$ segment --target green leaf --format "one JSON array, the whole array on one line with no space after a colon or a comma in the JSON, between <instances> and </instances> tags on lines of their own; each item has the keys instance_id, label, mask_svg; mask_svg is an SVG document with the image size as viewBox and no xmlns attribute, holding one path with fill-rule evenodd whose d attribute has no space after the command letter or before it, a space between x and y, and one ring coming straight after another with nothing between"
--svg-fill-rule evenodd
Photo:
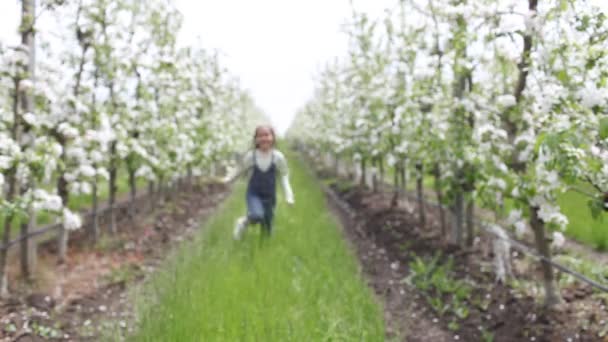
<instances>
[{"instance_id":1,"label":"green leaf","mask_svg":"<svg viewBox=\"0 0 608 342\"><path fill-rule=\"evenodd\" d=\"M536 143L534 147L534 152L537 153L539 152L540 148L540 147L545 141L547 137L547 133L542 133L538 135Z\"/></svg>"},{"instance_id":2,"label":"green leaf","mask_svg":"<svg viewBox=\"0 0 608 342\"><path fill-rule=\"evenodd\" d=\"M569 79L569 77L565 69L561 69L563 70L558 71L557 76L556 76L560 82L564 83L568 83Z\"/></svg>"},{"instance_id":3,"label":"green leaf","mask_svg":"<svg viewBox=\"0 0 608 342\"><path fill-rule=\"evenodd\" d=\"M608 138L608 117L603 117L605 118L600 119L600 122L599 135L602 140Z\"/></svg>"},{"instance_id":4,"label":"green leaf","mask_svg":"<svg viewBox=\"0 0 608 342\"><path fill-rule=\"evenodd\" d=\"M589 208L591 212L592 218L595 220L599 220L602 218L603 208L603 202L596 200L592 199L587 202Z\"/></svg>"}]
</instances>

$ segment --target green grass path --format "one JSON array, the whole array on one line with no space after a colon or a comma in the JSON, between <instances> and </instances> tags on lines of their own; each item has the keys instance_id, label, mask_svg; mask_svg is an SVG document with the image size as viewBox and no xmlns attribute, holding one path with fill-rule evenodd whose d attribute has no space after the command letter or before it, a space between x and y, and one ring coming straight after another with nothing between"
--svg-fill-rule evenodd
<instances>
[{"instance_id":1,"label":"green grass path","mask_svg":"<svg viewBox=\"0 0 608 342\"><path fill-rule=\"evenodd\" d=\"M145 295L140 294L137 301L141 327L134 341L384 341L384 326L381 307L359 273L355 256L343 240L336 222L327 208L321 189L301 163L288 155L291 169L291 181L296 197L296 206L288 207L281 199L277 205L275 231L269 240L261 241L258 227L253 227L241 241L232 241L233 221L245 211L244 184L239 184L232 195L201 231L200 235L177 251L146 286ZM153 305L149 299L153 297L158 298Z\"/></svg>"}]
</instances>

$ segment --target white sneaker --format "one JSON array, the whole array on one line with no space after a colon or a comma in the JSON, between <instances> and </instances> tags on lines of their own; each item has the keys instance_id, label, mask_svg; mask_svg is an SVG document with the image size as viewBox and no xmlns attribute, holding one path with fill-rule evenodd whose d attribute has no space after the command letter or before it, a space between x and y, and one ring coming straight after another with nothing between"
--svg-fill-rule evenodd
<instances>
[{"instance_id":1,"label":"white sneaker","mask_svg":"<svg viewBox=\"0 0 608 342\"><path fill-rule=\"evenodd\" d=\"M239 240L246 229L247 225L247 221L246 217L240 217L236 222L233 234L235 240Z\"/></svg>"}]
</instances>

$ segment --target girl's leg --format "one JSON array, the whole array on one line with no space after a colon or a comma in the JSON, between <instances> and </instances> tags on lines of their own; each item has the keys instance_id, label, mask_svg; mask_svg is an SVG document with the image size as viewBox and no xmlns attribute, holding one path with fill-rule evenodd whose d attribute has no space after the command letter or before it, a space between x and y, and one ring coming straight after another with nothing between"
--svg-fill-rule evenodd
<instances>
[{"instance_id":1,"label":"girl's leg","mask_svg":"<svg viewBox=\"0 0 608 342\"><path fill-rule=\"evenodd\" d=\"M265 214L264 207L262 201L258 196L247 193L247 201L248 213L247 217L249 223L264 223Z\"/></svg>"},{"instance_id":2,"label":"girl's leg","mask_svg":"<svg viewBox=\"0 0 608 342\"><path fill-rule=\"evenodd\" d=\"M264 221L262 226L263 230L264 233L269 236L272 232L273 219L274 209L274 205L271 203L266 202L265 204L264 202Z\"/></svg>"},{"instance_id":3,"label":"girl's leg","mask_svg":"<svg viewBox=\"0 0 608 342\"><path fill-rule=\"evenodd\" d=\"M246 229L249 223L247 218L248 217L244 216L237 219L233 233L233 236L235 240L239 240Z\"/></svg>"},{"instance_id":4,"label":"girl's leg","mask_svg":"<svg viewBox=\"0 0 608 342\"><path fill-rule=\"evenodd\" d=\"M246 200L247 204L247 216L239 218L236 223L233 234L235 240L239 240L245 231L246 231L248 224L263 223L264 219L264 209L261 200L256 196L247 192Z\"/></svg>"}]
</instances>

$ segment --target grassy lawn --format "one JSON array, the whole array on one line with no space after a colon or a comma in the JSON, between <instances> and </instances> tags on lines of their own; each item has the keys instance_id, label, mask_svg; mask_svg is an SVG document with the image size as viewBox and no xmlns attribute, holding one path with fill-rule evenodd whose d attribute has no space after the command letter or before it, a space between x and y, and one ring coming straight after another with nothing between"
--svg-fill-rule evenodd
<instances>
[{"instance_id":1,"label":"grassy lawn","mask_svg":"<svg viewBox=\"0 0 608 342\"><path fill-rule=\"evenodd\" d=\"M295 158L290 158L292 184L296 197L296 205L290 209L281 200L277 207L275 233L269 240L261 240L258 226L251 229L240 242L231 240L234 220L244 212L244 187L241 183L224 205L210 220L197 238L181 247L136 297L141 327L133 340L138 341L384 341L384 326L381 308L360 275L355 257L344 242L336 222L326 207L323 195L318 185Z\"/></svg>"},{"instance_id":2,"label":"grassy lawn","mask_svg":"<svg viewBox=\"0 0 608 342\"><path fill-rule=\"evenodd\" d=\"M589 198L577 192L570 191L563 194L558 198L558 202L564 213L569 218L569 224L566 231L567 235L579 241L601 250L608 250L608 216L605 211L601 216L601 219L593 219L587 204Z\"/></svg>"},{"instance_id":3,"label":"grassy lawn","mask_svg":"<svg viewBox=\"0 0 608 342\"><path fill-rule=\"evenodd\" d=\"M558 196L558 203L563 213L569 218L569 224L565 232L566 236L599 250L608 250L608 216L605 212L601 215L601 219L594 219L587 204L589 197L574 191L569 191ZM425 175L423 182L426 191L433 191L434 182L433 177L429 175ZM415 191L415 178L409 177L407 186L408 190ZM392 182L393 173L392 169L388 168L385 178L385 182ZM506 208L513 207L506 203Z\"/></svg>"}]
</instances>

